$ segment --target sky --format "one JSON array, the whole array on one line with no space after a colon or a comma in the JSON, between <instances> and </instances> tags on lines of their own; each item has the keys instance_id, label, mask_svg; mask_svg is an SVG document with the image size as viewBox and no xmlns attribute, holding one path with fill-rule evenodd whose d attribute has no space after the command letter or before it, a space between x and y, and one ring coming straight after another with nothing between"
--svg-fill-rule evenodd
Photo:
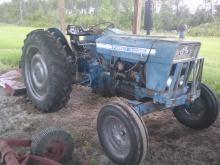
<instances>
[{"instance_id":1,"label":"sky","mask_svg":"<svg viewBox=\"0 0 220 165\"><path fill-rule=\"evenodd\" d=\"M196 8L197 10L198 5L202 3L204 1L202 0L184 0L183 3L188 6L191 12L195 12Z\"/></svg>"},{"instance_id":2,"label":"sky","mask_svg":"<svg viewBox=\"0 0 220 165\"><path fill-rule=\"evenodd\" d=\"M11 0L0 0L0 3L9 1Z\"/></svg>"},{"instance_id":3,"label":"sky","mask_svg":"<svg viewBox=\"0 0 220 165\"><path fill-rule=\"evenodd\" d=\"M183 3L188 6L191 12L195 12L196 9L198 5L202 3L204 1L202 0L183 0ZM0 0L0 3L9 1L11 0ZM220 0L213 0L217 2L218 1Z\"/></svg>"}]
</instances>

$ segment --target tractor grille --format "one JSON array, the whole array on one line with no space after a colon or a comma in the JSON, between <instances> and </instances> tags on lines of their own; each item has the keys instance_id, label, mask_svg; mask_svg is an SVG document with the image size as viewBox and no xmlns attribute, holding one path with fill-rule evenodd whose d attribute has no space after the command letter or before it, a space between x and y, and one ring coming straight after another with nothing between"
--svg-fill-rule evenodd
<instances>
[{"instance_id":1,"label":"tractor grille","mask_svg":"<svg viewBox=\"0 0 220 165\"><path fill-rule=\"evenodd\" d=\"M198 58L198 59L191 61L177 63L173 64L171 69L169 77L167 83L167 90L171 93L172 91L172 93L186 86L188 84L186 84L189 80L189 78L192 78L192 82L194 90L196 90L201 82L202 73L204 60L203 58Z\"/></svg>"}]
</instances>

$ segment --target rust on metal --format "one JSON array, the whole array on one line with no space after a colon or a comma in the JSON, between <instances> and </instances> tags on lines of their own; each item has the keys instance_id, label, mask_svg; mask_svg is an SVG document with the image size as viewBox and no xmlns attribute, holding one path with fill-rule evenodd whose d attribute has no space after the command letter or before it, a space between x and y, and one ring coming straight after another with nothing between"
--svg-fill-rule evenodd
<instances>
[{"instance_id":1,"label":"rust on metal","mask_svg":"<svg viewBox=\"0 0 220 165\"><path fill-rule=\"evenodd\" d=\"M34 155L30 155L30 160L38 162L41 162L42 165L63 165L53 160L47 158Z\"/></svg>"},{"instance_id":2,"label":"rust on metal","mask_svg":"<svg viewBox=\"0 0 220 165\"><path fill-rule=\"evenodd\" d=\"M45 157L42 157L30 154L31 153L26 154L16 153L13 149L12 147L30 147L31 145L31 140L24 140L6 139L0 139L0 165L28 165L29 162L38 162L42 165L63 165L53 160L51 160ZM60 148L60 147L56 145L55 148Z\"/></svg>"},{"instance_id":3,"label":"rust on metal","mask_svg":"<svg viewBox=\"0 0 220 165\"><path fill-rule=\"evenodd\" d=\"M22 140L10 139L6 139L8 140L3 140L7 142L9 146L18 147L30 147L31 145L31 140Z\"/></svg>"},{"instance_id":4,"label":"rust on metal","mask_svg":"<svg viewBox=\"0 0 220 165\"><path fill-rule=\"evenodd\" d=\"M59 160L63 157L64 153L64 152L66 148L65 144L61 141L52 141L51 143L50 141L49 147L47 147L44 155L45 157L55 160Z\"/></svg>"},{"instance_id":5,"label":"rust on metal","mask_svg":"<svg viewBox=\"0 0 220 165\"><path fill-rule=\"evenodd\" d=\"M7 93L11 95L17 95L22 94L26 92L26 88L23 81L22 75L20 70L11 70L11 71L4 73L0 75L0 85L5 91Z\"/></svg>"},{"instance_id":6,"label":"rust on metal","mask_svg":"<svg viewBox=\"0 0 220 165\"><path fill-rule=\"evenodd\" d=\"M20 165L17 159L16 160L16 155L12 148L10 147L6 141L2 140L0 140L0 154L1 152L0 157L1 155L0 160L0 164L13 165Z\"/></svg>"}]
</instances>

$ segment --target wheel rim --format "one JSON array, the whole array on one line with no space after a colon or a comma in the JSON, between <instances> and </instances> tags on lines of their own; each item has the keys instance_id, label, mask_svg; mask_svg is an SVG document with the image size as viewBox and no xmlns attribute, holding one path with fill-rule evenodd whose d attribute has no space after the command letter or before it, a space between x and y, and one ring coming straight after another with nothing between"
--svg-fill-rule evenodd
<instances>
[{"instance_id":1,"label":"wheel rim","mask_svg":"<svg viewBox=\"0 0 220 165\"><path fill-rule=\"evenodd\" d=\"M204 99L200 97L201 98L196 99L193 103L189 104L186 104L184 110L185 112L191 119L196 120L200 119L205 113L205 112L207 108L207 107L206 103Z\"/></svg>"},{"instance_id":2,"label":"wheel rim","mask_svg":"<svg viewBox=\"0 0 220 165\"><path fill-rule=\"evenodd\" d=\"M121 159L125 159L128 155L130 153L131 145L131 140L127 130L123 122L119 119L113 116L110 116L106 118L103 124L103 132L104 138L106 142L107 147L106 147L110 152L110 153L114 154L114 156L119 158Z\"/></svg>"},{"instance_id":3,"label":"wheel rim","mask_svg":"<svg viewBox=\"0 0 220 165\"><path fill-rule=\"evenodd\" d=\"M34 48L31 48L29 51L29 58L26 63L26 67L25 71L27 76L26 77L27 83L30 89L30 91L35 98L39 100L43 100L46 96L48 91L48 71L47 66L45 60L43 56L38 49Z\"/></svg>"}]
</instances>

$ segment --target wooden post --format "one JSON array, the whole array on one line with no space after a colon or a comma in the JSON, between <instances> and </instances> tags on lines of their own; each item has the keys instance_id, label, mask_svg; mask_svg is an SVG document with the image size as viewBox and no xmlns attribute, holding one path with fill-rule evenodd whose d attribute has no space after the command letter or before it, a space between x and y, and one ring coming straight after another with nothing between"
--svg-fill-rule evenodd
<instances>
[{"instance_id":1,"label":"wooden post","mask_svg":"<svg viewBox=\"0 0 220 165\"><path fill-rule=\"evenodd\" d=\"M142 0L133 0L135 1L134 8L134 15L133 24L133 28L132 30L133 34L139 34L141 29L141 22L142 6Z\"/></svg>"},{"instance_id":2,"label":"wooden post","mask_svg":"<svg viewBox=\"0 0 220 165\"><path fill-rule=\"evenodd\" d=\"M59 19L60 25L61 30L64 32L66 28L65 21L65 0L58 0L59 15Z\"/></svg>"}]
</instances>

